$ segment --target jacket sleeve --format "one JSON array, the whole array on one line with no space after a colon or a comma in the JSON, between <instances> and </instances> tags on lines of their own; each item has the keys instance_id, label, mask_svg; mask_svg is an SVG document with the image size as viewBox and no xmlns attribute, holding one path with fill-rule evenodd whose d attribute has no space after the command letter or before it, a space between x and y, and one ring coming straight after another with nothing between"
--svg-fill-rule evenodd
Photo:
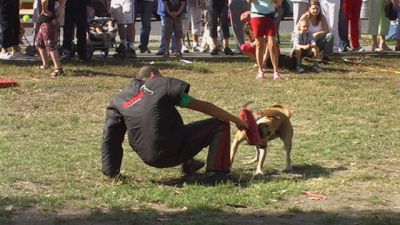
<instances>
[{"instance_id":1,"label":"jacket sleeve","mask_svg":"<svg viewBox=\"0 0 400 225\"><path fill-rule=\"evenodd\" d=\"M123 152L122 143L123 142L126 130L126 126L122 115L115 109L111 108L107 108L106 117L103 134L102 147L101 146L102 158L102 171L105 175L110 177L114 177L119 175L123 156Z\"/></svg>"}]
</instances>

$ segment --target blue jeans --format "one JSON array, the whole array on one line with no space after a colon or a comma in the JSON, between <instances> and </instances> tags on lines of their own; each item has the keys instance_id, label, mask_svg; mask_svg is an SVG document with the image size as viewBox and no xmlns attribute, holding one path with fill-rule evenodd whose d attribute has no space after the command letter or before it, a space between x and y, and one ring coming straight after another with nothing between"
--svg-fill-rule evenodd
<instances>
[{"instance_id":1,"label":"blue jeans","mask_svg":"<svg viewBox=\"0 0 400 225\"><path fill-rule=\"evenodd\" d=\"M141 21L142 26L140 32L140 42L139 49L147 49L149 41L149 39L151 28L151 20L152 14L153 2L151 1L142 1L144 0L138 2L142 4L138 4L139 6Z\"/></svg>"},{"instance_id":2,"label":"blue jeans","mask_svg":"<svg viewBox=\"0 0 400 225\"><path fill-rule=\"evenodd\" d=\"M161 52L165 53L166 51L166 30L165 32L166 26L165 27L166 21L166 17L164 16L160 16L161 20L161 26L162 32L160 44L159 48L159 52ZM171 39L172 37L171 44L171 48L170 50L174 52L175 50L176 52L175 40L175 36L173 32Z\"/></svg>"},{"instance_id":3,"label":"blue jeans","mask_svg":"<svg viewBox=\"0 0 400 225\"><path fill-rule=\"evenodd\" d=\"M341 41L340 47L343 48L348 48L350 47L350 43L348 37L348 24L346 23L345 16L346 16L343 9L343 0L341 0L340 3L339 18L338 30Z\"/></svg>"}]
</instances>

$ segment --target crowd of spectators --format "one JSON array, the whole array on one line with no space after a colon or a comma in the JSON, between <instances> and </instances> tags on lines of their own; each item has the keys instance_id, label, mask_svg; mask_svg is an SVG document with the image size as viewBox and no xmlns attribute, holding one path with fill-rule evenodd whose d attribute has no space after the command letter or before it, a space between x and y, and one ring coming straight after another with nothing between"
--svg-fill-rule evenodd
<instances>
[{"instance_id":1,"label":"crowd of spectators","mask_svg":"<svg viewBox=\"0 0 400 225\"><path fill-rule=\"evenodd\" d=\"M111 17L116 23L119 38L118 57L136 57L135 46L135 16L139 14L141 23L140 36L136 47L141 53L161 55L168 58L171 53L178 57L190 51L197 51L208 52L212 55L216 55L221 52L226 55L243 54L250 55L240 46L247 44L243 30L244 26L250 27L253 39L250 45L252 51L250 57L256 60L258 69L257 78L263 78L266 58L271 60L274 70L274 79L280 79L278 59L280 53L279 44L279 26L286 0L105 0L65 0L65 11L52 15L57 23L57 27L62 27L63 33L62 42L59 46L62 59L70 59L74 48L80 60L85 61L89 60L87 51L88 23L92 17ZM297 72L303 72L300 53L326 60L333 52L366 51L360 44L360 15L362 0L292 0L293 19L292 52L298 63ZM1 49L0 59L8 59L17 58L22 56L19 40L21 31L19 10L21 1L0 0L0 45ZM386 43L385 38L389 31L389 19L385 14L384 6L387 1L392 1L393 9L397 11L397 17L400 17L399 0L368 0L368 9L374 9L374 13L369 13L369 21L367 34L371 35L372 44L369 48L373 51L400 51L400 29L398 24L395 37L396 41L395 49L391 49ZM158 51L153 54L149 48L149 40L151 32L151 20L155 5L157 5L157 13L161 20L162 37ZM56 8L62 0L34 0L35 7L41 9L35 11L40 16L46 13L41 8L45 4L54 3ZM206 25L209 30L210 49L204 49L199 45ZM230 49L229 40L231 35L229 25L232 28L236 43L236 48ZM185 37L189 37L191 49L186 46L184 41ZM74 35L76 36L76 47L74 47ZM49 65L45 60L44 68ZM38 45L39 49L45 47ZM246 17L241 16L246 12Z\"/></svg>"}]
</instances>

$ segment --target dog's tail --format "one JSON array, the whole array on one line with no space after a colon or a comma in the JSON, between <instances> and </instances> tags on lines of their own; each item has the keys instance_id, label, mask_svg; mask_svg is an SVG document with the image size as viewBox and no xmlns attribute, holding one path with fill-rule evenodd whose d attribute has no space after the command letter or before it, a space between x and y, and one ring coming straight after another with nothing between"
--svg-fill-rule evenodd
<instances>
[{"instance_id":1,"label":"dog's tail","mask_svg":"<svg viewBox=\"0 0 400 225\"><path fill-rule=\"evenodd\" d=\"M292 115L292 113L286 105L279 103L272 106L274 108L279 108L281 112L287 116L289 119Z\"/></svg>"}]
</instances>

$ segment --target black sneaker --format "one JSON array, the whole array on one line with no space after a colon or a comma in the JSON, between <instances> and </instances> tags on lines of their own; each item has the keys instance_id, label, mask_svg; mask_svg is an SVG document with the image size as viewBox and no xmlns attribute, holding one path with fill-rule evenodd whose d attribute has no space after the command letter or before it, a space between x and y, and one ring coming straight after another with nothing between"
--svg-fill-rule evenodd
<instances>
[{"instance_id":1,"label":"black sneaker","mask_svg":"<svg viewBox=\"0 0 400 225\"><path fill-rule=\"evenodd\" d=\"M154 55L162 55L160 56L165 55L165 52L161 51L159 51Z\"/></svg>"},{"instance_id":2,"label":"black sneaker","mask_svg":"<svg viewBox=\"0 0 400 225\"><path fill-rule=\"evenodd\" d=\"M182 58L183 56L181 52L176 52L175 54L176 58Z\"/></svg>"},{"instance_id":3,"label":"black sneaker","mask_svg":"<svg viewBox=\"0 0 400 225\"><path fill-rule=\"evenodd\" d=\"M223 183L229 180L230 176L228 172L215 172L214 174L205 178L201 181L202 184L207 185L213 186L218 184Z\"/></svg>"},{"instance_id":4,"label":"black sneaker","mask_svg":"<svg viewBox=\"0 0 400 225\"><path fill-rule=\"evenodd\" d=\"M227 46L224 50L224 54L227 55L235 55L235 53L228 47Z\"/></svg>"},{"instance_id":5,"label":"black sneaker","mask_svg":"<svg viewBox=\"0 0 400 225\"><path fill-rule=\"evenodd\" d=\"M193 159L190 159L182 164L182 172L183 174L188 176L193 174L197 171L204 167L205 163L201 161Z\"/></svg>"},{"instance_id":6,"label":"black sneaker","mask_svg":"<svg viewBox=\"0 0 400 225\"><path fill-rule=\"evenodd\" d=\"M127 51L127 56L130 58L137 58L137 56L135 50L131 48L130 47Z\"/></svg>"},{"instance_id":7,"label":"black sneaker","mask_svg":"<svg viewBox=\"0 0 400 225\"><path fill-rule=\"evenodd\" d=\"M151 53L150 48L149 50L146 46L146 48L140 48L140 53Z\"/></svg>"},{"instance_id":8,"label":"black sneaker","mask_svg":"<svg viewBox=\"0 0 400 225\"><path fill-rule=\"evenodd\" d=\"M213 55L218 55L218 48L217 47L213 49L212 50L210 54Z\"/></svg>"}]
</instances>

